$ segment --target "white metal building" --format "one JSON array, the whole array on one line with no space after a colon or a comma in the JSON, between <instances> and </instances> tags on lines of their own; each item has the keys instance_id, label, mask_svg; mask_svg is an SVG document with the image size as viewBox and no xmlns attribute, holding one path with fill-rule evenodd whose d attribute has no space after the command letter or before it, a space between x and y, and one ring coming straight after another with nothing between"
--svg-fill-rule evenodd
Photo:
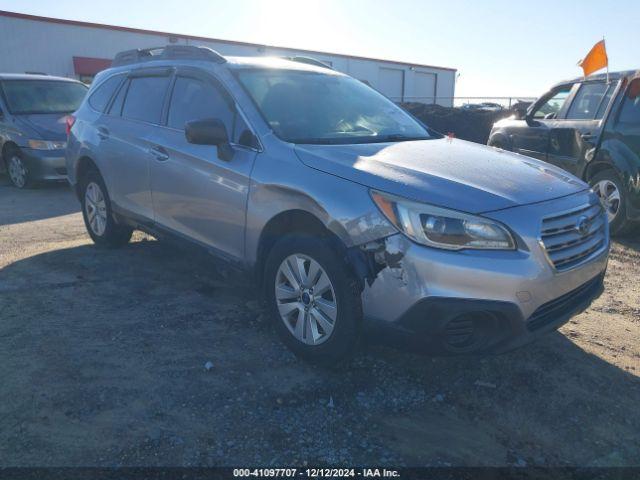
<instances>
[{"instance_id":1,"label":"white metal building","mask_svg":"<svg viewBox=\"0 0 640 480\"><path fill-rule=\"evenodd\" d=\"M188 44L208 46L224 55L253 56L307 56L321 61L340 71L364 81L396 101L420 101L451 106L455 85L456 69L359 57L339 54L261 45L178 34L35 16L4 11L0 11L0 73L39 73L76 78L89 83L98 71L107 68L116 53L127 49L156 47L168 44Z\"/></svg>"}]
</instances>

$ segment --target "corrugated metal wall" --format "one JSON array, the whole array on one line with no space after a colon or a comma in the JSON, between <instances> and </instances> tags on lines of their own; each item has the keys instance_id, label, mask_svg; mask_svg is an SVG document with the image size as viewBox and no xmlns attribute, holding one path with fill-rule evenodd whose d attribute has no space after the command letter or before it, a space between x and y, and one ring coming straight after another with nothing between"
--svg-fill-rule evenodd
<instances>
[{"instance_id":1,"label":"corrugated metal wall","mask_svg":"<svg viewBox=\"0 0 640 480\"><path fill-rule=\"evenodd\" d=\"M328 54L315 54L289 49L236 44L217 41L191 39L159 34L142 33L11 17L0 14L0 72L5 73L39 72L54 75L77 78L73 64L73 57L113 58L116 53L126 49L162 46L169 43L205 45L225 55L253 56L260 55L284 56L289 55L311 56L332 65L335 69L365 81L397 101L402 100L432 102L434 97L442 97L437 102L450 107L453 101L447 97L454 97L455 71L430 67L422 67L405 64L362 59Z\"/></svg>"}]
</instances>

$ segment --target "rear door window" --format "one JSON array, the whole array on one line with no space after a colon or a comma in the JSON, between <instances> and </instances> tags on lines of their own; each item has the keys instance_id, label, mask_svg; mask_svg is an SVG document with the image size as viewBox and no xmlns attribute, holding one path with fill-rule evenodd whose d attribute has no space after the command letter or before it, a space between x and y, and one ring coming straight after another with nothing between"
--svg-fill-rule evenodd
<instances>
[{"instance_id":1,"label":"rear door window","mask_svg":"<svg viewBox=\"0 0 640 480\"><path fill-rule=\"evenodd\" d=\"M590 120L602 118L605 108L600 108L602 103L605 103L606 99L610 99L610 95L606 97L610 86L603 81L598 83L588 83L582 84L569 108L566 118L572 120Z\"/></svg>"},{"instance_id":2,"label":"rear door window","mask_svg":"<svg viewBox=\"0 0 640 480\"><path fill-rule=\"evenodd\" d=\"M626 95L618 121L623 124L631 125L640 126L640 92L636 93L630 89L627 95ZM637 90L640 90L640 80L637 80L638 84Z\"/></svg>"},{"instance_id":3,"label":"rear door window","mask_svg":"<svg viewBox=\"0 0 640 480\"><path fill-rule=\"evenodd\" d=\"M104 112L104 111L117 88L121 82L123 77L122 75L116 75L110 78L109 78L96 88L94 92L90 96L88 100L89 103L93 109L99 112Z\"/></svg>"},{"instance_id":4,"label":"rear door window","mask_svg":"<svg viewBox=\"0 0 640 480\"><path fill-rule=\"evenodd\" d=\"M596 119L602 119L605 113L613 95L616 89L617 85L613 83L609 85L609 86L600 104L596 113Z\"/></svg>"},{"instance_id":5,"label":"rear door window","mask_svg":"<svg viewBox=\"0 0 640 480\"><path fill-rule=\"evenodd\" d=\"M122 110L122 116L126 118L160 125L164 100L169 82L169 76L140 76L131 78Z\"/></svg>"}]
</instances>

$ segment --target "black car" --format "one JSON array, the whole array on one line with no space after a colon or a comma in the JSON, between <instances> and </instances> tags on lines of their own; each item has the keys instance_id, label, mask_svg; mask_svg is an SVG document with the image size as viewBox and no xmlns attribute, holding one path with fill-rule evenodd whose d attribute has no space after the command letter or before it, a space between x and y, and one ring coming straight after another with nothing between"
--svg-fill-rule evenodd
<instances>
[{"instance_id":1,"label":"black car","mask_svg":"<svg viewBox=\"0 0 640 480\"><path fill-rule=\"evenodd\" d=\"M620 234L635 222L640 221L640 71L625 71L582 78L559 83L525 110L518 111L515 116L498 121L493 127L488 141L489 145L520 153L552 163L587 181L599 196L607 211L612 234Z\"/></svg>"}]
</instances>

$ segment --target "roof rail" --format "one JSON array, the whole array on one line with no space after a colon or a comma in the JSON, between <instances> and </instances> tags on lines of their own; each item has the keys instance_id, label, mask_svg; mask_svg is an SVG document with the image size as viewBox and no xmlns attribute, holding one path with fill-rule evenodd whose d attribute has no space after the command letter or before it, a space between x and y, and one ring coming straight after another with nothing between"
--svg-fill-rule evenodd
<instances>
[{"instance_id":1,"label":"roof rail","mask_svg":"<svg viewBox=\"0 0 640 480\"><path fill-rule=\"evenodd\" d=\"M302 63L329 69L333 70L333 67L317 59L311 57L301 56L292 56L290 57L284 57L284 58L295 62Z\"/></svg>"},{"instance_id":2,"label":"roof rail","mask_svg":"<svg viewBox=\"0 0 640 480\"><path fill-rule=\"evenodd\" d=\"M207 47L187 45L169 45L164 47L155 47L143 49L137 49L124 51L117 54L112 63L112 67L138 63L155 60L167 60L171 59L175 60L179 59L184 60L200 60L209 61L220 64L226 62L225 58L215 51Z\"/></svg>"}]
</instances>

